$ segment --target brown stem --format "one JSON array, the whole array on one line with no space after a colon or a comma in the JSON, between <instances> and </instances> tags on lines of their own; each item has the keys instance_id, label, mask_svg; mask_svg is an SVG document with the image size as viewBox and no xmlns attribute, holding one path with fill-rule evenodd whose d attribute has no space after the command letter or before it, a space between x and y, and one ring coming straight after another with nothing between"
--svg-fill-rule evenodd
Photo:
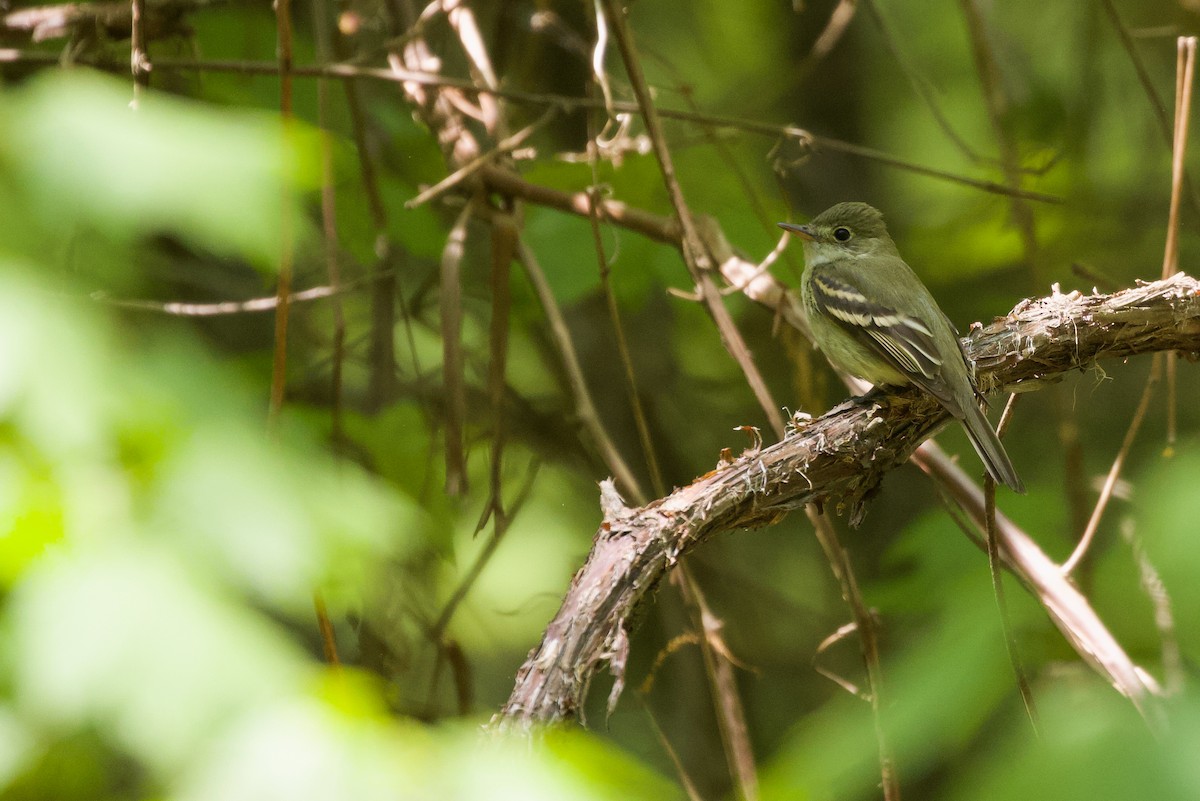
<instances>
[{"instance_id":1,"label":"brown stem","mask_svg":"<svg viewBox=\"0 0 1200 801\"><path fill-rule=\"evenodd\" d=\"M268 428L273 431L277 425L284 398L286 378L287 337L289 317L293 261L292 228L292 206L289 187L281 198L282 208L280 234L279 278L277 283L273 358L268 420ZM292 29L290 0L275 0L279 56L277 68L280 79L280 111L285 127L290 124L292 117Z\"/></svg>"},{"instance_id":2,"label":"brown stem","mask_svg":"<svg viewBox=\"0 0 1200 801\"><path fill-rule=\"evenodd\" d=\"M881 781L885 801L900 801L900 787L894 759L882 722L884 692L877 633L875 621L860 592L849 558L825 512L817 509L815 503L806 506L806 514L813 525L815 534L840 585L843 598L851 609L860 640L867 677L872 715L879 754Z\"/></svg>"}]
</instances>

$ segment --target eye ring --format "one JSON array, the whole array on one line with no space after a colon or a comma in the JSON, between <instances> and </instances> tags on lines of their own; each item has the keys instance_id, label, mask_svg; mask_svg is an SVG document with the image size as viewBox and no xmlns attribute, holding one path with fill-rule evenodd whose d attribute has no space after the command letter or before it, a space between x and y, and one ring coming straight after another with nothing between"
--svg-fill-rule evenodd
<instances>
[{"instance_id":1,"label":"eye ring","mask_svg":"<svg viewBox=\"0 0 1200 801\"><path fill-rule=\"evenodd\" d=\"M839 227L834 230L833 235L836 240L840 242L845 242L851 239L852 233L847 227Z\"/></svg>"}]
</instances>

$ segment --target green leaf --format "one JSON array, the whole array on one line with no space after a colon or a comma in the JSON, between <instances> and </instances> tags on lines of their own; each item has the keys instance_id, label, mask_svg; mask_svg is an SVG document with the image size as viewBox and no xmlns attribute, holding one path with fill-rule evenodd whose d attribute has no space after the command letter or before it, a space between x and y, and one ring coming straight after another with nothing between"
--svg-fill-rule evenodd
<instances>
[{"instance_id":1,"label":"green leaf","mask_svg":"<svg viewBox=\"0 0 1200 801\"><path fill-rule=\"evenodd\" d=\"M125 749L159 770L176 770L192 758L196 749L249 706L298 690L308 671L297 653L272 627L213 588L208 578L159 543L84 544L42 560L15 590L10 612L15 655L14 686L23 711L47 725L71 728L94 724Z\"/></svg>"},{"instance_id":2,"label":"green leaf","mask_svg":"<svg viewBox=\"0 0 1200 801\"><path fill-rule=\"evenodd\" d=\"M77 222L110 236L128 238L169 231L218 254L243 256L266 269L278 263L282 242L294 238L300 216L294 188L314 184L315 168L300 157L311 138L295 125L285 130L277 118L262 114L212 109L151 92L144 95L136 111L130 108L129 86L83 71L53 74L37 80L5 108L2 153L7 165L20 179L43 218L67 229Z\"/></svg>"}]
</instances>

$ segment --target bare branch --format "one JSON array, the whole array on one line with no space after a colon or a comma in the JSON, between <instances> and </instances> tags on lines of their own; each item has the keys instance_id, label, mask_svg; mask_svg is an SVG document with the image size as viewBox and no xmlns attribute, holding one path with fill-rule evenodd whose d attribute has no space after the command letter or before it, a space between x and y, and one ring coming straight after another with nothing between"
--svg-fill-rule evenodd
<instances>
[{"instance_id":1,"label":"bare branch","mask_svg":"<svg viewBox=\"0 0 1200 801\"><path fill-rule=\"evenodd\" d=\"M518 674L514 691L494 722L506 727L567 718L579 710L590 677L619 650L627 647L627 621L652 587L687 551L718 532L765 525L803 504L818 501L851 510L853 519L887 472L904 462L921 442L947 421L933 400L915 391L852 398L774 445L752 452L701 477L668 496L640 508L626 508L610 499L587 561L573 579L560 610ZM1035 389L1041 381L1092 365L1100 357L1118 358L1170 349L1200 354L1200 282L1181 273L1167 280L1141 285L1110 295L1057 294L1021 304L1007 317L973 332L965 342L986 389L1012 388ZM1049 561L1032 542L1005 530L1010 524L998 513L997 518L1009 564L1027 586L1035 587L1049 614L1081 655L1144 711L1153 692L1078 593L1061 604L1061 586L1047 587ZM1027 562L1040 565L1036 574L1025 572Z\"/></svg>"}]
</instances>

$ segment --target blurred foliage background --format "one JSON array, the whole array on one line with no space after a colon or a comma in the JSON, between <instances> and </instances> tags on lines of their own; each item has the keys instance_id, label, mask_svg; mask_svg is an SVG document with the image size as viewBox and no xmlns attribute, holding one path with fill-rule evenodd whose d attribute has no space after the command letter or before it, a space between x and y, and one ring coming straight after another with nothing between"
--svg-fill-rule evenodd
<instances>
[{"instance_id":1,"label":"blurred foliage background","mask_svg":"<svg viewBox=\"0 0 1200 801\"><path fill-rule=\"evenodd\" d=\"M467 56L458 4L316 0L291 7L295 66L342 62L356 77L293 76L294 119L281 123L278 18L266 4L146 1L147 90L131 80L128 5L12 9L4 19L0 127L0 789L10 798L719 798L737 794L690 612L673 586L663 586L639 617L621 703L606 715L607 678L591 690L586 727L564 727L528 743L481 734L586 555L599 518L597 483L612 472L593 430L584 425L547 311L523 269L494 267L490 215L510 213L563 313L604 433L652 498L705 472L766 418L701 305L666 291L691 287L678 251L616 224L602 224L603 273L587 217L482 191L470 180L423 204L410 202L456 167L387 64L423 40L430 72L486 82ZM639 0L627 17L658 106L707 116L708 123L668 119L665 132L689 206L715 219L737 250L759 261L777 244L776 220L809 217L838 200L863 199L883 209L900 247L961 330L1051 289L1112 289L1160 274L1171 180L1168 138L1133 57L1171 113L1178 36L1197 30L1196 5L1188 2L731 3ZM1196 798L1200 707L1187 681L1168 703L1168 733L1153 738L1130 705L1092 674L1015 582L1007 594L1020 655L1039 704L1038 736L1020 702L984 557L960 532L924 476L909 468L890 475L859 530L842 532L867 600L880 617L889 736L910 798ZM767 529L717 537L689 560L732 656L762 797L879 798L879 764L870 707L815 669L864 683L861 655L853 637L819 654L818 644L851 618L805 519L796 514ZM537 122L508 165L530 184L576 194L592 187L632 208L669 216L673 210L636 114L620 129L605 115L591 67L597 9L587 2L465 2L504 93L493 108L462 91L470 138L487 145ZM1179 364L1177 442L1168 450L1165 396L1157 394L1078 582L1132 657L1161 680L1174 647L1189 677L1200 647L1195 482L1200 466L1197 370ZM1149 358L1101 365L1024 398L1005 441L1030 494L1001 494L1002 509L1060 560L1078 539L1147 381ZM817 353L736 292L725 301L779 404L817 414L846 394ZM294 260L283 408L268 427L279 266ZM1173 602L1174 631L1164 638L1129 543L1148 554ZM1055 195L1062 203L1021 200L902 165ZM1192 188L1184 199L1181 269L1200 249ZM603 72L617 101L633 97L611 40ZM659 473L653 472L626 387L631 366ZM826 140L812 149L757 125L796 125ZM772 267L779 280L795 286L802 265L796 248ZM446 348L447 314L461 313L461 351ZM454 227L474 194L460 258L453 258ZM959 430L939 438L977 469ZM494 371L498 341L508 349L498 404ZM447 384L463 378L462 431ZM326 607L333 635L321 637L313 595ZM498 279L512 298L496 329ZM612 307L628 338L628 361L617 346ZM465 449L461 473L446 445L457 436ZM590 165L587 144L602 132L602 158Z\"/></svg>"}]
</instances>

